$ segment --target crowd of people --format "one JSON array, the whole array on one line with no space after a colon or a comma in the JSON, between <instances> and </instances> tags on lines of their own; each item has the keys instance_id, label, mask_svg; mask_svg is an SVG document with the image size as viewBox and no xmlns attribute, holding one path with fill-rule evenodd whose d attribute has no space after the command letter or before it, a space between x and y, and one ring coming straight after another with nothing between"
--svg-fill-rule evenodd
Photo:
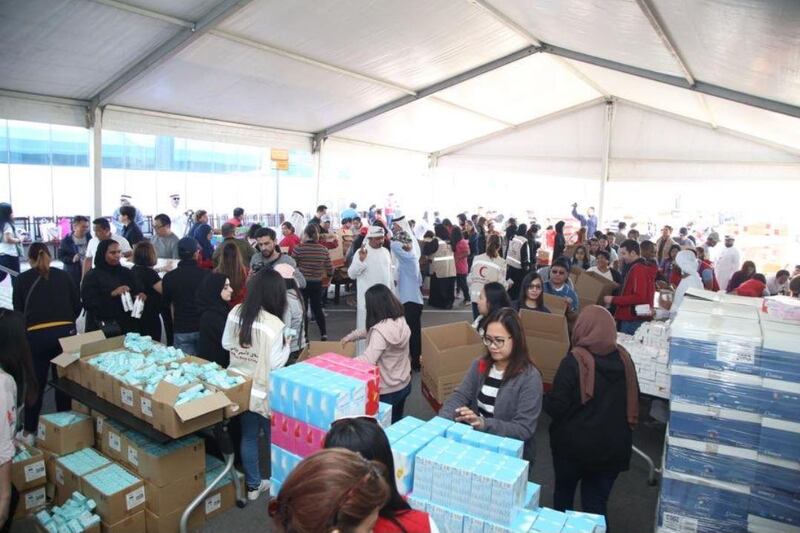
<instances>
[{"instance_id":1,"label":"crowd of people","mask_svg":"<svg viewBox=\"0 0 800 533\"><path fill-rule=\"evenodd\" d=\"M297 210L276 229L247 224L241 207L217 229L211 227L207 211L181 212L179 196L170 197L175 212L153 216L152 237L144 238L141 213L125 195L112 219L74 216L70 234L60 241L57 257L64 269L51 267L53 259L46 244L34 243L26 250L30 269L12 278L14 311L0 309L0 397L9 416L25 404L24 425L15 438L32 443L52 358L61 352L59 339L76 333L79 316L85 315L85 331L102 330L107 337L136 331L254 378L249 410L241 416L240 450L249 499L255 500L270 487L260 474L259 434L269 435L269 377L272 370L296 362L308 343L312 320L320 340L327 340L325 301L331 281L338 276L356 284L356 327L340 341L354 344L354 356L380 367L381 401L393 405L393 422L401 418L411 390L411 373L421 368L421 325L426 295L429 307L452 310L457 305L471 306L475 326L487 350L473 365L438 414L484 431L525 441L525 458L534 461L536 424L542 411L548 412L555 477L554 508L573 509L575 488L580 481L584 511L603 514L616 476L629 467L632 429L639 419L636 372L627 352L616 344L617 332L632 334L642 323L652 319L655 290L670 287L675 291L673 310L691 287L718 290L745 296L800 293L800 266L766 277L736 249L734 236L708 232L703 242L682 227L676 237L668 224L654 242L621 222L614 231L603 232L592 207L583 215L573 203L570 222L579 230L568 232L565 220L543 229L537 222L461 213L453 221L426 213L417 221L408 219L392 200L361 214L354 203L340 215L335 232L326 205L319 205L310 220ZM411 510L397 493L388 443L377 425L356 420L334 423L325 447L350 449L315 454L292 472L269 512L287 531L316 531L319 525L377 524L374 531L435 530L428 516ZM529 358L519 311L550 312L544 295L562 298L571 327L571 349L558 368L551 391L545 396L541 375ZM19 273L24 251L10 204L0 204L0 278ZM577 270L594 273L619 285L600 305L582 306L569 276ZM0 503L5 502L8 444L15 435L13 424L0 433ZM69 409L69 399L57 393L57 409ZM142 312L132 314L126 301L140 303ZM343 486L347 499L329 497ZM177 262L173 268L161 269L160 260Z\"/></svg>"}]
</instances>

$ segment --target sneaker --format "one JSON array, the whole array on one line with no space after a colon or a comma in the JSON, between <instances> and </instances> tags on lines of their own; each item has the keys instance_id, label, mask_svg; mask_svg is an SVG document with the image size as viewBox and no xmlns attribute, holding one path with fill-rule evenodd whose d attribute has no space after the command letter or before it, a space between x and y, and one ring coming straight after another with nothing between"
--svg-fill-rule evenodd
<instances>
[{"instance_id":1,"label":"sneaker","mask_svg":"<svg viewBox=\"0 0 800 533\"><path fill-rule=\"evenodd\" d=\"M255 488L248 487L247 496L248 500L253 501L257 500L261 494L269 491L270 487L270 480L262 480L259 486Z\"/></svg>"},{"instance_id":2,"label":"sneaker","mask_svg":"<svg viewBox=\"0 0 800 533\"><path fill-rule=\"evenodd\" d=\"M327 335L321 335L321 340L322 342L326 342L328 340Z\"/></svg>"},{"instance_id":3,"label":"sneaker","mask_svg":"<svg viewBox=\"0 0 800 533\"><path fill-rule=\"evenodd\" d=\"M22 430L16 433L15 438L17 441L22 443L29 447L33 447L35 443L35 435L32 433L27 434Z\"/></svg>"}]
</instances>

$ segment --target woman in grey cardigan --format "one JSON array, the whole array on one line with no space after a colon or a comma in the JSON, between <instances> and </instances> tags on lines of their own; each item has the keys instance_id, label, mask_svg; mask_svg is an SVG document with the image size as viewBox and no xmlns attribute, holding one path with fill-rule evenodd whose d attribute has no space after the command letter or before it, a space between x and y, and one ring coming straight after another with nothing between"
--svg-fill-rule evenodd
<instances>
[{"instance_id":1,"label":"woman in grey cardigan","mask_svg":"<svg viewBox=\"0 0 800 533\"><path fill-rule=\"evenodd\" d=\"M529 360L524 333L517 313L509 308L502 308L491 313L485 322L484 343L487 347L487 354L474 362L456 391L448 398L439 413L442 417L471 425L476 430L525 441L525 458L532 460L534 453L534 437L542 405L543 386L540 372Z\"/></svg>"}]
</instances>

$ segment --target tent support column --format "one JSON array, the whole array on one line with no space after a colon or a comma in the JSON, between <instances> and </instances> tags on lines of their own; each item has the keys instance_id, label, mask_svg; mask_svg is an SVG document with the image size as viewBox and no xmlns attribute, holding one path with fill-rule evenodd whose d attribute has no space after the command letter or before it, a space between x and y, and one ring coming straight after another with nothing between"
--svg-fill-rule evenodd
<instances>
[{"instance_id":1,"label":"tent support column","mask_svg":"<svg viewBox=\"0 0 800 533\"><path fill-rule=\"evenodd\" d=\"M606 187L609 177L610 168L611 140L612 129L615 106L614 101L609 98L606 103L604 118L604 126L602 150L602 165L600 186L598 208L597 217L598 215L598 228L603 228L605 212L606 191Z\"/></svg>"},{"instance_id":2,"label":"tent support column","mask_svg":"<svg viewBox=\"0 0 800 533\"><path fill-rule=\"evenodd\" d=\"M97 218L102 216L102 116L103 112L101 107L88 110L89 115L88 117L91 127L92 141L90 145L90 157L93 179L93 217Z\"/></svg>"},{"instance_id":3,"label":"tent support column","mask_svg":"<svg viewBox=\"0 0 800 533\"><path fill-rule=\"evenodd\" d=\"M320 205L320 197L321 179L322 167L323 149L325 141L323 138L317 139L316 138L312 141L314 145L316 160L316 192L315 190L316 205Z\"/></svg>"}]
</instances>

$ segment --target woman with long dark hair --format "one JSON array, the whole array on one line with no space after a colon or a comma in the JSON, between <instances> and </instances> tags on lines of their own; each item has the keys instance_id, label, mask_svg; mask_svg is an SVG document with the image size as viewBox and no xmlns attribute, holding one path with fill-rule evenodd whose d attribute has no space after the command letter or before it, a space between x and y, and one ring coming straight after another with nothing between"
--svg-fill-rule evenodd
<instances>
[{"instance_id":1,"label":"woman with long dark hair","mask_svg":"<svg viewBox=\"0 0 800 533\"><path fill-rule=\"evenodd\" d=\"M467 280L470 290L470 295L472 303L472 307L473 319L477 319L480 314L478 303L484 286L489 283L500 283L505 287L507 276L507 265L505 260L501 256L501 244L499 235L491 234L486 239L486 252L475 257L469 274ZM482 315L487 317L488 313Z\"/></svg>"},{"instance_id":2,"label":"woman with long dark hair","mask_svg":"<svg viewBox=\"0 0 800 533\"><path fill-rule=\"evenodd\" d=\"M134 246L133 259L134 265L131 271L138 286L147 296L142 314L138 322L138 330L140 334L149 336L158 342L161 338L162 326L160 316L160 312L162 308L162 280L154 268L157 262L155 247L148 241L142 241Z\"/></svg>"},{"instance_id":3,"label":"woman with long dark hair","mask_svg":"<svg viewBox=\"0 0 800 533\"><path fill-rule=\"evenodd\" d=\"M755 264L753 261L748 260L743 262L742 267L739 271L734 272L727 285L726 290L727 293L735 293L736 289L743 283L753 277L757 272Z\"/></svg>"},{"instance_id":4,"label":"woman with long dark hair","mask_svg":"<svg viewBox=\"0 0 800 533\"><path fill-rule=\"evenodd\" d=\"M20 260L23 254L22 239L14 224L12 206L7 203L0 203L0 266L17 273L20 273ZM0 282L4 281L8 273L0 269ZM16 285L17 281L16 276L11 276L12 287Z\"/></svg>"},{"instance_id":5,"label":"woman with long dark hair","mask_svg":"<svg viewBox=\"0 0 800 533\"><path fill-rule=\"evenodd\" d=\"M453 226L450 236L450 245L453 251L456 271L456 279L457 287L462 296L464 305L471 304L469 289L467 282L467 276L469 272L469 261L470 249L468 241L464 239L462 231L458 226Z\"/></svg>"},{"instance_id":6,"label":"woman with long dark hair","mask_svg":"<svg viewBox=\"0 0 800 533\"><path fill-rule=\"evenodd\" d=\"M585 245L581 244L576 247L573 252L573 256L570 263L571 267L577 267L584 271L588 270L591 266L589 255L587 249Z\"/></svg>"},{"instance_id":7,"label":"woman with long dark hair","mask_svg":"<svg viewBox=\"0 0 800 533\"><path fill-rule=\"evenodd\" d=\"M139 287L130 270L120 265L121 252L119 244L115 241L108 239L100 242L94 257L94 268L87 272L84 278L81 290L82 301L86 312L86 331L93 331L101 329L109 336L117 335L135 331L135 324L130 315L124 309L122 301L123 294L130 293L133 300L138 296L146 297Z\"/></svg>"},{"instance_id":8,"label":"woman with long dark hair","mask_svg":"<svg viewBox=\"0 0 800 533\"><path fill-rule=\"evenodd\" d=\"M250 277L247 284L247 295L243 303L234 307L228 316L223 334L222 346L230 352L230 363L228 368L253 379L249 409L241 415L242 439L240 448L248 495L248 499L255 500L264 492L269 491L269 481L260 477L258 438L262 430L268 437L270 429L269 418L271 412L269 403L270 371L283 367L289 358L289 346L284 339L284 324L281 319L287 306L287 298L285 282L279 273L271 269L262 269Z\"/></svg>"},{"instance_id":9,"label":"woman with long dark hair","mask_svg":"<svg viewBox=\"0 0 800 533\"><path fill-rule=\"evenodd\" d=\"M359 418L344 418L333 423L325 438L324 448L343 448L358 453L367 460L380 462L387 469L385 479L389 488L389 499L380 511L378 520L373 529L373 533L423 533L438 529L428 513L412 509L403 497L399 494L394 474L395 468L392 451L387 437L375 419L364 417Z\"/></svg>"},{"instance_id":10,"label":"woman with long dark hair","mask_svg":"<svg viewBox=\"0 0 800 533\"><path fill-rule=\"evenodd\" d=\"M197 306L201 311L199 337L197 347L197 355L218 364L223 367L228 367L230 360L229 351L222 346L223 334L230 309L230 303L233 292L230 282L224 274L214 272L205 277L197 292Z\"/></svg>"},{"instance_id":11,"label":"woman with long dark hair","mask_svg":"<svg viewBox=\"0 0 800 533\"><path fill-rule=\"evenodd\" d=\"M540 372L530 361L524 333L518 314L511 308L501 308L487 317L483 341L487 348L486 355L474 361L461 383L444 404L439 413L443 417L468 424L477 430L525 441L524 457L532 460L535 450L534 439L537 423L542 407L543 386Z\"/></svg>"},{"instance_id":12,"label":"woman with long dark hair","mask_svg":"<svg viewBox=\"0 0 800 533\"><path fill-rule=\"evenodd\" d=\"M232 242L228 242L223 245L222 254L218 265L213 272L225 275L229 281L233 290L233 294L229 305L232 307L244 301L246 293L246 286L247 270L242 261L241 255L237 246Z\"/></svg>"},{"instance_id":13,"label":"woman with long dark hair","mask_svg":"<svg viewBox=\"0 0 800 533\"><path fill-rule=\"evenodd\" d=\"M522 281L518 300L514 302L514 308L519 311L524 310L529 310L547 313L551 312L544 304L544 281L540 275L536 272L529 272Z\"/></svg>"},{"instance_id":14,"label":"woman with long dark hair","mask_svg":"<svg viewBox=\"0 0 800 533\"><path fill-rule=\"evenodd\" d=\"M13 293L14 309L22 314L25 320L26 335L32 356L36 380L40 385L36 402L25 410L24 435L32 440L37 431L39 414L41 410L44 392L51 366L51 360L63 352L58 339L76 334L76 321L81 311L81 303L77 287L68 273L58 268L50 268L51 258L47 245L43 243L33 243L29 249L28 256L31 269L20 275ZM66 394L56 391L56 406L58 411L70 410L71 400Z\"/></svg>"},{"instance_id":15,"label":"woman with long dark hair","mask_svg":"<svg viewBox=\"0 0 800 533\"><path fill-rule=\"evenodd\" d=\"M295 278L295 269L289 264L284 263L275 265L274 270L280 274L285 282L287 294L287 305L283 317L283 321L286 326L286 336L290 346L290 354L287 366L295 363L307 344L307 315L304 300Z\"/></svg>"},{"instance_id":16,"label":"woman with long dark hair","mask_svg":"<svg viewBox=\"0 0 800 533\"><path fill-rule=\"evenodd\" d=\"M393 423L402 418L405 402L411 391L411 367L409 347L411 332L404 318L404 307L389 288L382 284L375 284L365 292L366 316L366 329L353 331L342 339L343 344L366 338L366 349L356 359L366 361L379 367L381 388L380 401L392 405L392 419Z\"/></svg>"},{"instance_id":17,"label":"woman with long dark hair","mask_svg":"<svg viewBox=\"0 0 800 533\"><path fill-rule=\"evenodd\" d=\"M563 255L566 248L566 242L564 232L565 221L560 221L555 224L555 231L553 253L551 260L551 263L558 259Z\"/></svg>"}]
</instances>

